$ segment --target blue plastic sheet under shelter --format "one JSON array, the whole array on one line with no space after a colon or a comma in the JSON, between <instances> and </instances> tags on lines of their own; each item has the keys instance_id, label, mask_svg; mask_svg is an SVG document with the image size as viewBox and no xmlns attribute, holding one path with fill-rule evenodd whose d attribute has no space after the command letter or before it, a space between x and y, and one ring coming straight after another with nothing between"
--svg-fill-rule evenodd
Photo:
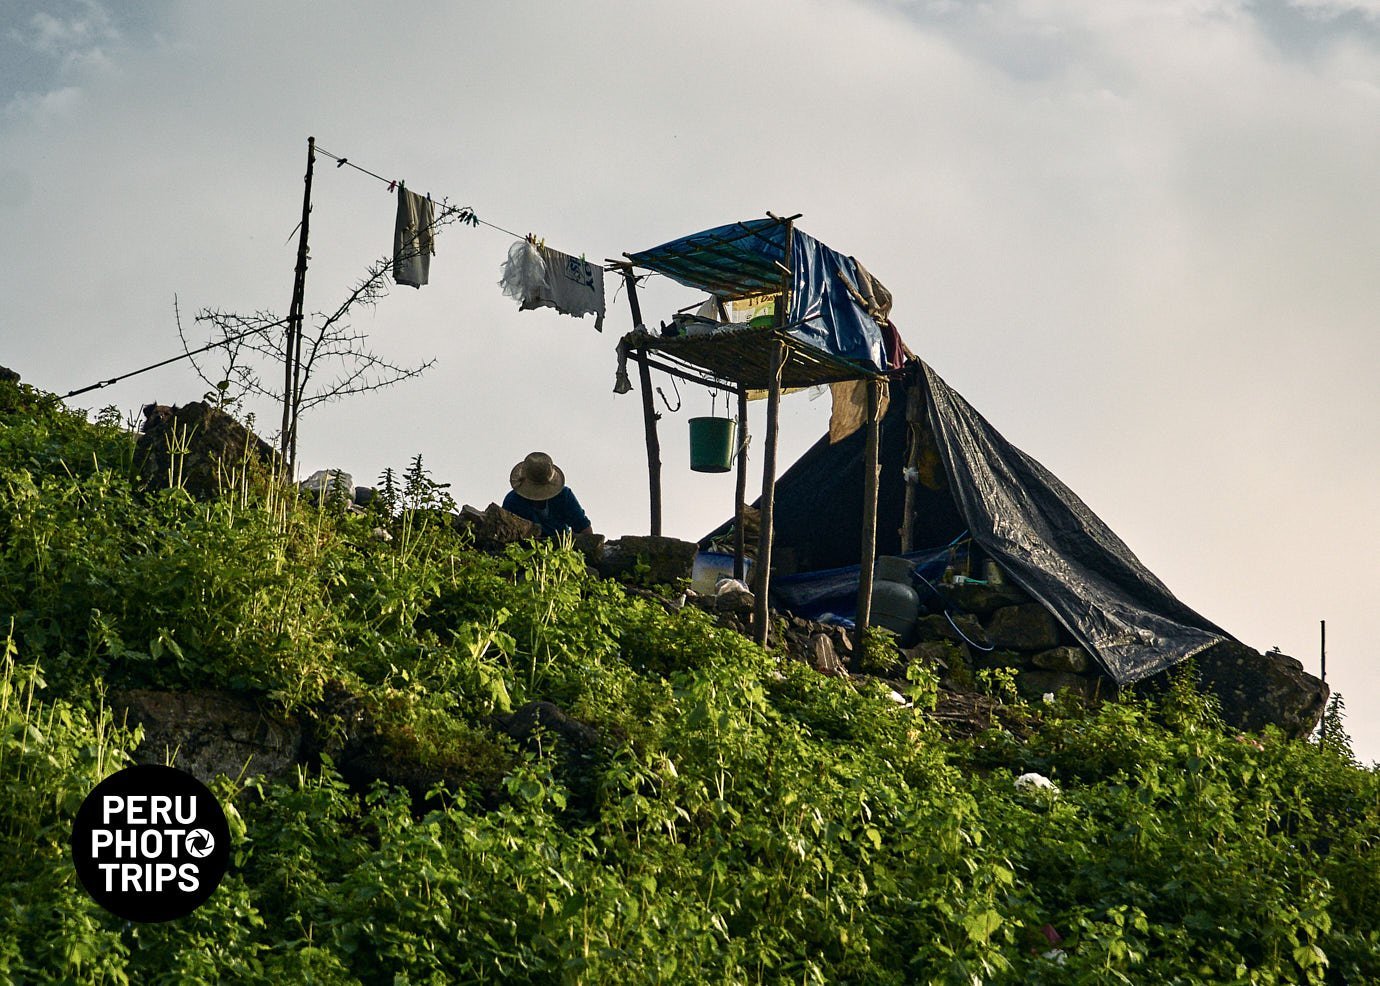
<instances>
[{"instance_id":1,"label":"blue plastic sheet under shelter","mask_svg":"<svg viewBox=\"0 0 1380 986\"><path fill-rule=\"evenodd\" d=\"M688 287L708 292L726 301L781 292L788 272L792 291L788 323L783 328L789 336L818 349L882 372L889 369L882 327L859 299L867 296L864 273L856 260L824 245L782 219L770 218L736 222L683 237L627 257L636 265L663 274Z\"/></svg>"}]
</instances>

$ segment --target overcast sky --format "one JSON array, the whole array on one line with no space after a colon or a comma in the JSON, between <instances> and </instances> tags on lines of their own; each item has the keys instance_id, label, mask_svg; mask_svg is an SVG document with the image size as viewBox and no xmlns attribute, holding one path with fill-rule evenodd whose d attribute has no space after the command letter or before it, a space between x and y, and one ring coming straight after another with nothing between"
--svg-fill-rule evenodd
<instances>
[{"instance_id":1,"label":"overcast sky","mask_svg":"<svg viewBox=\"0 0 1380 986\"><path fill-rule=\"evenodd\" d=\"M1380 519L1380 341L1380 0L920 0L534 4L100 2L96 0L5 0L0 22L0 362L57 394L178 354L174 296L194 340L209 338L189 317L201 308L287 314L309 134L326 150L564 251L600 261L735 219L799 212L804 231L861 261L892 290L903 338L1002 432L1072 487L1184 601L1259 650L1278 646L1318 671L1319 620L1327 620L1330 683L1344 694L1359 756L1380 760ZM379 354L402 364L438 360L422 380L320 409L302 420L301 470L341 467L366 484L418 454L462 504L502 500L510 467L534 448L552 453L602 533L644 533L648 516L640 399L612 394L615 342L631 321L612 277L606 330L550 311L522 312L496 286L510 237L487 226L445 230L425 289L400 288L354 322ZM307 309L331 310L367 265L390 250L394 202L381 181L319 159L315 180ZM688 472L685 419L711 411L709 394L658 379L673 407L662 419L666 533L694 540L732 512L732 477ZM184 362L73 400L90 409L198 400L207 387ZM789 463L826 428L829 401L798 394L783 402L782 463ZM650 321L699 299L661 279L642 293ZM277 412L258 404L263 433L276 429Z\"/></svg>"}]
</instances>

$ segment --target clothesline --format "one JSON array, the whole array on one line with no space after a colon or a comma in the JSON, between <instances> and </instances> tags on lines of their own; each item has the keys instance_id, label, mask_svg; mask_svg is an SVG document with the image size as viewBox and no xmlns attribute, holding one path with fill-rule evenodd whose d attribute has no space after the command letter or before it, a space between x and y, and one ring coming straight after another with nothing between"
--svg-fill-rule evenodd
<instances>
[{"instance_id":1,"label":"clothesline","mask_svg":"<svg viewBox=\"0 0 1380 986\"><path fill-rule=\"evenodd\" d=\"M316 152L337 162L336 167L348 166L360 172L385 183L391 193L403 181L394 179L389 179L356 164L345 157L338 156L324 149L318 143L315 147ZM473 209L469 209L470 214L474 216L475 221L479 223L518 239L524 239L524 236L480 218L475 214ZM462 212L464 209L450 205L448 199L442 199L441 208L448 212Z\"/></svg>"},{"instance_id":2,"label":"clothesline","mask_svg":"<svg viewBox=\"0 0 1380 986\"><path fill-rule=\"evenodd\" d=\"M389 179L355 163L347 157L338 156L316 144L315 151L336 162L336 168L347 166L366 175L386 184L390 193L404 181L397 179ZM529 239L531 234L519 234L508 229L480 218L471 207L467 209L475 222L511 236L516 239ZM448 197L441 200L441 208L447 212L453 213L466 211L449 204ZM637 281L642 282L652 277L659 276L658 272L650 272L637 275Z\"/></svg>"},{"instance_id":3,"label":"clothesline","mask_svg":"<svg viewBox=\"0 0 1380 986\"><path fill-rule=\"evenodd\" d=\"M276 322L247 331L180 355L64 394L63 399L69 398L114 384L123 380L191 357L217 347L226 345L246 336L288 323L286 318ZM459 216L462 221L481 224L519 240L533 240L532 235L519 234L498 225L479 218L472 208L451 205L447 197L440 201L441 214ZM314 143L314 151L336 162L336 168L347 166L386 184L390 193L404 184L401 180L389 179L357 164L345 157L336 155ZM639 282L655 276L656 271L636 276ZM614 295L615 300L623 286L621 278Z\"/></svg>"}]
</instances>

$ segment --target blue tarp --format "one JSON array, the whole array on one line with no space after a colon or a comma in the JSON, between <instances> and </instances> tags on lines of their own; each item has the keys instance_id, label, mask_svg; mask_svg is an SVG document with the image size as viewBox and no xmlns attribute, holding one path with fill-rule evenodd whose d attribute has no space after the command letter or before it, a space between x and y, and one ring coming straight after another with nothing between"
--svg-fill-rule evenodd
<instances>
[{"instance_id":1,"label":"blue tarp","mask_svg":"<svg viewBox=\"0 0 1380 986\"><path fill-rule=\"evenodd\" d=\"M786 234L791 233L790 270L793 292L786 334L815 348L876 370L889 370L883 331L871 314L856 301L849 287L863 295L858 261L832 249L781 220L766 218L729 224L686 236L629 256L635 265L663 273L680 283L727 300L774 293L781 289L787 255Z\"/></svg>"},{"instance_id":2,"label":"blue tarp","mask_svg":"<svg viewBox=\"0 0 1380 986\"><path fill-rule=\"evenodd\" d=\"M775 577L771 585L772 600L777 606L808 619L819 620L827 616L851 620L855 618L861 566L855 564L832 569ZM966 567L968 551L964 544L897 555L911 562L913 570L932 584L938 583L949 566ZM934 600L922 600L928 604Z\"/></svg>"}]
</instances>

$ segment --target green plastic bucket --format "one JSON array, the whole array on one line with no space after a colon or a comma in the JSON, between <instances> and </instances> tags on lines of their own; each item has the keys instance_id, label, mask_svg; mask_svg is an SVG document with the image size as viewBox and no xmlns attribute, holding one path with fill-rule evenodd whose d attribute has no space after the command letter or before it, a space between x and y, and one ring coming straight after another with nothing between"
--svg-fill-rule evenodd
<instances>
[{"instance_id":1,"label":"green plastic bucket","mask_svg":"<svg viewBox=\"0 0 1380 986\"><path fill-rule=\"evenodd\" d=\"M690 438L690 467L692 471L711 473L728 472L732 461L735 427L736 423L732 418L710 417L689 418Z\"/></svg>"}]
</instances>

